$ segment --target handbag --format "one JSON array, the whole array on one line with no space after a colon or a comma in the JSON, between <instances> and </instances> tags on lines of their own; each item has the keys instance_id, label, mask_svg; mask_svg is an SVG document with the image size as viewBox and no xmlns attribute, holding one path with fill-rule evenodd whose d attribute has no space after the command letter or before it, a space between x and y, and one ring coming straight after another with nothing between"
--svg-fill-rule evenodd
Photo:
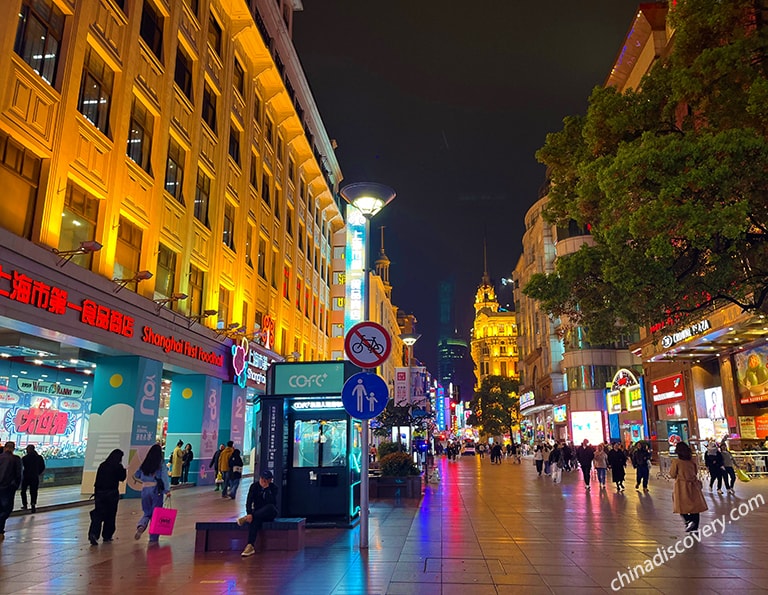
<instances>
[{"instance_id":1,"label":"handbag","mask_svg":"<svg viewBox=\"0 0 768 595\"><path fill-rule=\"evenodd\" d=\"M164 507L157 507L153 510L149 527L149 534L164 535L170 536L172 534L178 510L171 508Z\"/></svg>"},{"instance_id":2,"label":"handbag","mask_svg":"<svg viewBox=\"0 0 768 595\"><path fill-rule=\"evenodd\" d=\"M739 480L743 482L747 482L751 481L751 479L747 473L742 469L740 468L735 468L735 473Z\"/></svg>"},{"instance_id":3,"label":"handbag","mask_svg":"<svg viewBox=\"0 0 768 595\"><path fill-rule=\"evenodd\" d=\"M219 471L216 476L215 483L218 484L222 484L224 480L223 479L222 473Z\"/></svg>"}]
</instances>

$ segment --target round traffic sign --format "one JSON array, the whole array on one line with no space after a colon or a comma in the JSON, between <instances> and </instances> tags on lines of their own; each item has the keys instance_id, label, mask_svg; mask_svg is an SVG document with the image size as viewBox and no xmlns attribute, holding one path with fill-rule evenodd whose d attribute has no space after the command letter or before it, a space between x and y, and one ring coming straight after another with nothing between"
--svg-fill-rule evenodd
<instances>
[{"instance_id":1,"label":"round traffic sign","mask_svg":"<svg viewBox=\"0 0 768 595\"><path fill-rule=\"evenodd\" d=\"M343 386L341 395L345 410L355 419L370 419L379 415L385 408L389 398L389 390L385 380L376 374L367 372L360 372L350 377Z\"/></svg>"},{"instance_id":2,"label":"round traffic sign","mask_svg":"<svg viewBox=\"0 0 768 595\"><path fill-rule=\"evenodd\" d=\"M391 337L385 328L374 322L367 321L358 323L350 329L345 338L345 351L350 361L362 368L374 368L379 366L389 357L391 350Z\"/></svg>"}]
</instances>

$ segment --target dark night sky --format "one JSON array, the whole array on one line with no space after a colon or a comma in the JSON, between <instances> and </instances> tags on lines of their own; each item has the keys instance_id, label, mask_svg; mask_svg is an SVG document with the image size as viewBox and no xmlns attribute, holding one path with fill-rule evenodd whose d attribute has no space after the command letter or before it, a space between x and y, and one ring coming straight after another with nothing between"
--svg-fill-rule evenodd
<instances>
[{"instance_id":1,"label":"dark night sky","mask_svg":"<svg viewBox=\"0 0 768 595\"><path fill-rule=\"evenodd\" d=\"M460 2L456 0L304 0L304 11L294 14L294 41L329 136L338 142L337 156L346 182L375 181L394 187L398 197L372 221L371 256L379 254L379 226L384 225L394 304L417 317L421 337L414 352L436 374L436 348L438 337L438 286L445 279L456 280L454 311L459 334L468 338L474 312L472 302L483 272L483 238L487 238L488 270L494 281L511 275L519 257L526 210L535 202L545 171L533 156L549 132L559 130L565 116L584 112L593 86L604 84L639 4L631 0L495 0L487 2ZM511 291L502 289L499 301L511 303Z\"/></svg>"}]
</instances>

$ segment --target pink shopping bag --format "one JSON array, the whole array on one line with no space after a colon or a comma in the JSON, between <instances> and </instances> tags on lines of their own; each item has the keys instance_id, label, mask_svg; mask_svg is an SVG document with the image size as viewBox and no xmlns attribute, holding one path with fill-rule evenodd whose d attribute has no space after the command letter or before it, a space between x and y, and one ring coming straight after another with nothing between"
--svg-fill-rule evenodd
<instances>
[{"instance_id":1,"label":"pink shopping bag","mask_svg":"<svg viewBox=\"0 0 768 595\"><path fill-rule=\"evenodd\" d=\"M149 533L159 535L172 535L177 513L176 509L161 507L157 507L153 510L149 528Z\"/></svg>"}]
</instances>

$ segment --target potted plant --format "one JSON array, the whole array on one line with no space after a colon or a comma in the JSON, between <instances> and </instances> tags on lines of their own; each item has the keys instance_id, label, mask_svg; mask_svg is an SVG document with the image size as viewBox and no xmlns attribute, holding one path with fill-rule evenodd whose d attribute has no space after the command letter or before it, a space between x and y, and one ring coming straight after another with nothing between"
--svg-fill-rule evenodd
<instances>
[{"instance_id":1,"label":"potted plant","mask_svg":"<svg viewBox=\"0 0 768 595\"><path fill-rule=\"evenodd\" d=\"M375 490L370 490L376 495L372 497L388 497L421 498L422 477L411 456L404 452L390 452L379 460L380 477L370 479L375 479Z\"/></svg>"}]
</instances>

